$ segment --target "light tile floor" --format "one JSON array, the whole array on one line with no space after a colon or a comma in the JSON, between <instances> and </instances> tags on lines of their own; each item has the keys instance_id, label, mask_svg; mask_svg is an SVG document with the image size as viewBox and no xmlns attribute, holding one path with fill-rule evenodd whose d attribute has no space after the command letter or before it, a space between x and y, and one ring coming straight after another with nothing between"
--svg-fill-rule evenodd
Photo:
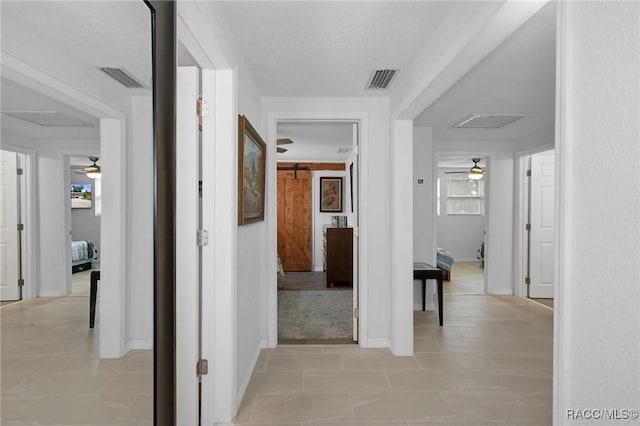
<instances>
[{"instance_id":1,"label":"light tile floor","mask_svg":"<svg viewBox=\"0 0 640 426\"><path fill-rule=\"evenodd\" d=\"M307 425L368 425L387 426L428 425L457 426L482 425L539 426L551 424L552 361L552 311L527 300L508 296L462 295L449 294L445 298L445 327L438 327L435 312L415 312L415 355L410 357L394 357L387 349L362 349L355 345L283 346L262 351L235 424ZM149 425L152 421L152 355L150 351L134 351L119 359L103 360L98 358L98 329L88 329L88 297L34 299L0 308L1 332L1 400L0 425Z\"/></svg>"},{"instance_id":2,"label":"light tile floor","mask_svg":"<svg viewBox=\"0 0 640 426\"><path fill-rule=\"evenodd\" d=\"M508 296L464 295L448 294L445 298L445 327L438 327L436 312L415 312L415 355L408 357L395 357L387 349L363 349L356 346L286 346L263 350L234 425L344 425L405 426L409 425L474 426L547 426L551 424L552 396L552 333L553 311L527 300Z\"/></svg>"},{"instance_id":3,"label":"light tile floor","mask_svg":"<svg viewBox=\"0 0 640 426\"><path fill-rule=\"evenodd\" d=\"M5 306L0 311L1 330L0 351L0 383L1 393L0 424L5 425L151 425L153 401L152 372L153 360L151 351L133 351L119 359L98 359L99 316L95 329L89 329L89 308L88 303L89 271L73 274L73 293L71 297L33 299Z\"/></svg>"}]
</instances>

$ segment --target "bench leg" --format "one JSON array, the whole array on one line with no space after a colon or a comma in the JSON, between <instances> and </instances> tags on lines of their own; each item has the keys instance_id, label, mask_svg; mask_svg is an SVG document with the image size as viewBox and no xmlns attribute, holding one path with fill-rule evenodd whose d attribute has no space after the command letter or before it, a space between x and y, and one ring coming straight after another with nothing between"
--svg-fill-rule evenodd
<instances>
[{"instance_id":1,"label":"bench leg","mask_svg":"<svg viewBox=\"0 0 640 426\"><path fill-rule=\"evenodd\" d=\"M443 282L442 278L438 278L437 281L437 290L439 317L439 325L443 327Z\"/></svg>"},{"instance_id":2,"label":"bench leg","mask_svg":"<svg viewBox=\"0 0 640 426\"><path fill-rule=\"evenodd\" d=\"M95 320L96 299L97 297L97 286L98 276L92 272L91 276L90 287L90 296L89 300L90 308L90 328L94 328Z\"/></svg>"}]
</instances>

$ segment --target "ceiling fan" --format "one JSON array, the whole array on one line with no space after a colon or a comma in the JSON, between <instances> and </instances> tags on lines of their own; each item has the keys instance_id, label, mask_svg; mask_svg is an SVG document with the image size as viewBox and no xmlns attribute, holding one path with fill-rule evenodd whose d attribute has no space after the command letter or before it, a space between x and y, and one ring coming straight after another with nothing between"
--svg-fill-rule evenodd
<instances>
[{"instance_id":1,"label":"ceiling fan","mask_svg":"<svg viewBox=\"0 0 640 426\"><path fill-rule=\"evenodd\" d=\"M289 138L278 138L277 141L277 152L279 153L283 153L289 151L285 148L279 146L281 145L285 145L294 143L293 142L293 140Z\"/></svg>"},{"instance_id":2,"label":"ceiling fan","mask_svg":"<svg viewBox=\"0 0 640 426\"><path fill-rule=\"evenodd\" d=\"M484 177L485 171L478 164L481 160L481 158L473 158L472 160L474 164L468 172L463 171L457 172L445 172L445 174L467 174L469 179L474 180L479 180Z\"/></svg>"},{"instance_id":3,"label":"ceiling fan","mask_svg":"<svg viewBox=\"0 0 640 426\"><path fill-rule=\"evenodd\" d=\"M76 173L82 174L86 174L86 176L92 179L101 178L101 167L96 164L100 157L93 156L89 156L89 160L93 162L93 164L83 169L75 170Z\"/></svg>"}]
</instances>

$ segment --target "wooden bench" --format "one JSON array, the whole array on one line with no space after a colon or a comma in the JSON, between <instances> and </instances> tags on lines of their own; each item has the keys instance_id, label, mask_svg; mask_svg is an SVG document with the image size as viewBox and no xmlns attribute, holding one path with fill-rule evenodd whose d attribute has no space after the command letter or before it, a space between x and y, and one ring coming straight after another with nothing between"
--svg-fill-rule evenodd
<instances>
[{"instance_id":1,"label":"wooden bench","mask_svg":"<svg viewBox=\"0 0 640 426\"><path fill-rule=\"evenodd\" d=\"M443 270L423 262L414 262L414 279L420 279L422 282L422 289L423 301L422 310L425 311L426 305L426 279L435 279L437 282L437 295L438 303L439 325L443 327Z\"/></svg>"}]
</instances>

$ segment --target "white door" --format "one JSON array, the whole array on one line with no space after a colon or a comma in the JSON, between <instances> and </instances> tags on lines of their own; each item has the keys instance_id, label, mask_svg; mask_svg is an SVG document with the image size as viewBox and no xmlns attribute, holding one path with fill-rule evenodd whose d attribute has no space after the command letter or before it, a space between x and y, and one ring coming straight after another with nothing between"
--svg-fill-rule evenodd
<instances>
[{"instance_id":1,"label":"white door","mask_svg":"<svg viewBox=\"0 0 640 426\"><path fill-rule=\"evenodd\" d=\"M198 192L199 168L199 125L196 110L196 104L198 97L198 69L194 67L179 67L177 77L176 125L177 129L176 166L176 338L177 425L198 425L199 381L196 368L199 357L199 314L199 249L197 245L197 232L199 224L199 212L200 206Z\"/></svg>"},{"instance_id":2,"label":"white door","mask_svg":"<svg viewBox=\"0 0 640 426\"><path fill-rule=\"evenodd\" d=\"M20 296L18 281L19 277L18 250L18 204L17 181L17 154L12 152L0 151L0 299L4 301L19 300Z\"/></svg>"},{"instance_id":3,"label":"white door","mask_svg":"<svg viewBox=\"0 0 640 426\"><path fill-rule=\"evenodd\" d=\"M359 123L353 123L353 151L352 162L349 168L350 196L349 205L346 210L352 209L353 217L353 264L353 281L352 285L353 289L352 295L353 311L353 341L358 341L358 328L359 324L358 303L359 291L358 282L359 284L358 265L359 233L359 226L358 219L359 215L358 208L358 162L359 130Z\"/></svg>"},{"instance_id":4,"label":"white door","mask_svg":"<svg viewBox=\"0 0 640 426\"><path fill-rule=\"evenodd\" d=\"M529 298L554 298L554 254L555 250L554 229L554 204L555 182L555 150L531 155L530 206L530 222L531 226L530 237L530 279Z\"/></svg>"}]
</instances>

